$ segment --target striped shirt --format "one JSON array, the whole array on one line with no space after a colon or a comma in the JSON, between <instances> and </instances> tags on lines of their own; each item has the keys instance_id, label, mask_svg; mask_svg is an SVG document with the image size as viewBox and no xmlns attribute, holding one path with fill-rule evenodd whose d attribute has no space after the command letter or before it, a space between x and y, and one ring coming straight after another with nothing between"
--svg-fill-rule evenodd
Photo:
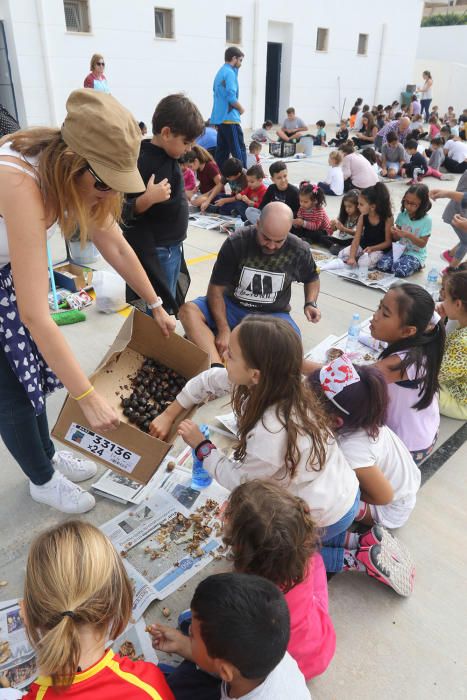
<instances>
[{"instance_id":1,"label":"striped shirt","mask_svg":"<svg viewBox=\"0 0 467 700\"><path fill-rule=\"evenodd\" d=\"M332 235L333 232L329 218L324 208L320 207L319 208L305 209L300 207L297 214L297 218L303 219L303 228L314 231L320 230L325 231L328 235Z\"/></svg>"},{"instance_id":2,"label":"striped shirt","mask_svg":"<svg viewBox=\"0 0 467 700\"><path fill-rule=\"evenodd\" d=\"M81 700L149 700L174 700L173 694L168 686L162 673L156 665L143 661L133 661L126 657L121 657L109 649L101 660L87 670L75 674L72 684L64 691L52 686L52 681L50 677L41 676L32 684L28 693L24 696L23 700L65 700L77 698Z\"/></svg>"}]
</instances>

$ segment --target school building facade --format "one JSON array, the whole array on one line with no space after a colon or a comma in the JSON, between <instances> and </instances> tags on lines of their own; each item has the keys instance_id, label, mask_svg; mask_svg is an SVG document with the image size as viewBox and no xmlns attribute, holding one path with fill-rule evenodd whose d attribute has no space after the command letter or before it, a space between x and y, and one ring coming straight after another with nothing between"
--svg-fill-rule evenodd
<instances>
[{"instance_id":1,"label":"school building facade","mask_svg":"<svg viewBox=\"0 0 467 700\"><path fill-rule=\"evenodd\" d=\"M149 123L155 104L165 94L181 91L190 96L208 119L212 105L212 82L228 45L239 45L246 55L240 73L240 100L246 110L243 119L244 127L258 126L267 118L282 121L286 107L293 105L300 116L310 124L321 118L334 123L343 110L346 116L356 97L360 96L371 104L381 102L385 104L398 98L412 78L423 6L422 0L383 0L343 2L339 0L300 0L290 6L283 0L147 0L0 0L0 102L17 115L22 126L60 124L64 117L66 97L74 88L82 87L93 52L105 56L107 78L112 94L129 108L137 119Z\"/></svg>"}]
</instances>

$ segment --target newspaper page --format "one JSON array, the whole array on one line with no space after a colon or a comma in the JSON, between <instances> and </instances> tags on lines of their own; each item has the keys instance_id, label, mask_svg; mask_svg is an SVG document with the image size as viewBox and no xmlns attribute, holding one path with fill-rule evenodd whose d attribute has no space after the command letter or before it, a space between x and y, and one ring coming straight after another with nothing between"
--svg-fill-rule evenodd
<instances>
[{"instance_id":1,"label":"newspaper page","mask_svg":"<svg viewBox=\"0 0 467 700\"><path fill-rule=\"evenodd\" d=\"M230 223L235 221L235 218L218 214L202 214L194 213L189 215L189 224L192 226L208 230L212 230L220 228L222 224Z\"/></svg>"},{"instance_id":2,"label":"newspaper page","mask_svg":"<svg viewBox=\"0 0 467 700\"><path fill-rule=\"evenodd\" d=\"M34 680L37 674L35 655L27 637L23 620L20 613L19 600L0 601L0 675L4 675L12 687L18 689L24 689Z\"/></svg>"},{"instance_id":3,"label":"newspaper page","mask_svg":"<svg viewBox=\"0 0 467 700\"><path fill-rule=\"evenodd\" d=\"M124 632L114 641L110 645L113 651L121 656L126 656L133 661L142 661L151 662L158 665L158 658L156 652L153 647L150 635L146 632L144 618L133 624L129 624Z\"/></svg>"},{"instance_id":4,"label":"newspaper page","mask_svg":"<svg viewBox=\"0 0 467 700\"><path fill-rule=\"evenodd\" d=\"M100 527L124 558L124 563L132 584L134 592L133 619L138 620L152 601L156 599L162 600L175 591L198 571L219 556L217 550L224 551L221 539L221 511L228 495L227 491L214 482L206 489L199 491L191 488L191 471L176 469L166 475L158 489L139 506L134 506Z\"/></svg>"},{"instance_id":5,"label":"newspaper page","mask_svg":"<svg viewBox=\"0 0 467 700\"><path fill-rule=\"evenodd\" d=\"M346 347L348 335L347 333L340 336L330 335L305 354L305 358L309 359L322 363L329 362L328 350L335 349L345 351L349 358L356 364L371 364L376 362L381 352L384 348L385 344L371 337L369 325L372 318L368 318L360 323L360 331L359 342L357 350L353 352L346 351Z\"/></svg>"},{"instance_id":6,"label":"newspaper page","mask_svg":"<svg viewBox=\"0 0 467 700\"><path fill-rule=\"evenodd\" d=\"M117 473L110 469L106 470L100 478L96 482L92 484L92 489L99 494L122 503L132 503L137 505L143 502L158 486L160 479L160 475L165 473L167 468L167 464L175 458L171 455L167 455L147 484L142 484L133 480L126 476Z\"/></svg>"},{"instance_id":7,"label":"newspaper page","mask_svg":"<svg viewBox=\"0 0 467 700\"><path fill-rule=\"evenodd\" d=\"M361 277L358 267L350 267L338 258L327 261L323 261L320 266L320 271L329 273L370 288L377 289L386 292L396 280L395 274L387 273L377 270L371 270L366 278Z\"/></svg>"}]
</instances>

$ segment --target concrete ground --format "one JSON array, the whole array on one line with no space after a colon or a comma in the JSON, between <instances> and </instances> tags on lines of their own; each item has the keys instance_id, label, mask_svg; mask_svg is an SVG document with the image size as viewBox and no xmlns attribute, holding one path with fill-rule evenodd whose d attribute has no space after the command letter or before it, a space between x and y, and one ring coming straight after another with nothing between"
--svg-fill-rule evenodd
<instances>
[{"instance_id":1,"label":"concrete ground","mask_svg":"<svg viewBox=\"0 0 467 700\"><path fill-rule=\"evenodd\" d=\"M415 592L410 599L401 599L381 585L360 574L342 574L333 578L329 586L331 612L337 632L337 651L328 671L309 685L316 700L358 698L388 700L398 695L414 699L466 697L466 620L467 560L462 540L466 525L465 508L467 489L463 468L466 462L465 428L459 422L443 418L435 457L422 470L426 479L410 522L398 534L411 550L417 565ZM1 443L0 458L3 475L3 495L0 513L0 578L9 582L0 592L3 599L21 596L26 555L31 537L44 528L63 520L67 517L34 502L29 497L27 481ZM318 325L308 324L302 313L303 291L301 285L294 285L292 296L293 315L301 329L306 351L331 333L340 334L345 332L354 311L359 311L362 318L369 316L381 299L381 292L361 287L323 272L319 302L323 317ZM120 314L100 315L92 308L85 323L62 328L86 372L91 372L112 343L124 319ZM185 249L192 279L189 298L205 292L216 253L225 238L223 234L190 227ZM440 220L445 203L438 201L432 206L433 232L429 243L427 269L412 279L423 284L428 269L445 267L438 257L441 251L456 241L455 234ZM328 149L316 148L311 160L289 163L290 181L296 183L303 179L320 180L326 175ZM122 506L98 496L96 508L84 518L98 526L123 510ZM188 606L197 577L164 602L173 612L169 622L175 622L177 613ZM52 397L48 405L50 424L54 424L65 395L63 389ZM200 409L199 418L211 423L223 400ZM401 182L389 185L396 212L405 187ZM155 602L144 615L148 621L165 620L160 613L162 606ZM337 214L341 198L328 197L327 209L331 218ZM63 245L56 236L53 242L55 260L63 258ZM457 182L438 182L429 178L428 186L454 189ZM201 576L227 564L215 562L202 572Z\"/></svg>"}]
</instances>

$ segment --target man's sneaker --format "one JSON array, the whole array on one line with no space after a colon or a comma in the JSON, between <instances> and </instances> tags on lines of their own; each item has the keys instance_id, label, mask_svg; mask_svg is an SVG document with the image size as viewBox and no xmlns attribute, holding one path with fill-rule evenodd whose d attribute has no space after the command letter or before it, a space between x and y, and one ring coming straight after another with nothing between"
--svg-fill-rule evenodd
<instances>
[{"instance_id":1,"label":"man's sneaker","mask_svg":"<svg viewBox=\"0 0 467 700\"><path fill-rule=\"evenodd\" d=\"M57 451L52 459L53 466L64 475L68 480L75 482L80 482L88 479L96 475L97 467L93 461L76 457L74 454L68 451Z\"/></svg>"},{"instance_id":2,"label":"man's sneaker","mask_svg":"<svg viewBox=\"0 0 467 700\"><path fill-rule=\"evenodd\" d=\"M84 513L92 509L96 503L94 497L80 487L74 484L59 472L55 471L51 480L43 485L36 485L30 482L30 495L36 502L48 505L62 512L70 514L77 514Z\"/></svg>"},{"instance_id":3,"label":"man's sneaker","mask_svg":"<svg viewBox=\"0 0 467 700\"><path fill-rule=\"evenodd\" d=\"M441 259L444 261L449 263L449 265L451 265L454 259L449 250L444 250L440 255Z\"/></svg>"},{"instance_id":4,"label":"man's sneaker","mask_svg":"<svg viewBox=\"0 0 467 700\"><path fill-rule=\"evenodd\" d=\"M356 559L365 566L367 574L390 587L400 595L406 597L410 596L413 591L415 574L415 568L409 553L401 548L397 555L382 544L376 544L368 548L363 548L357 551Z\"/></svg>"},{"instance_id":5,"label":"man's sneaker","mask_svg":"<svg viewBox=\"0 0 467 700\"><path fill-rule=\"evenodd\" d=\"M398 551L399 544L392 534L381 525L375 524L369 531L361 535L359 539L359 548L368 548L376 544L384 544L384 546Z\"/></svg>"}]
</instances>

